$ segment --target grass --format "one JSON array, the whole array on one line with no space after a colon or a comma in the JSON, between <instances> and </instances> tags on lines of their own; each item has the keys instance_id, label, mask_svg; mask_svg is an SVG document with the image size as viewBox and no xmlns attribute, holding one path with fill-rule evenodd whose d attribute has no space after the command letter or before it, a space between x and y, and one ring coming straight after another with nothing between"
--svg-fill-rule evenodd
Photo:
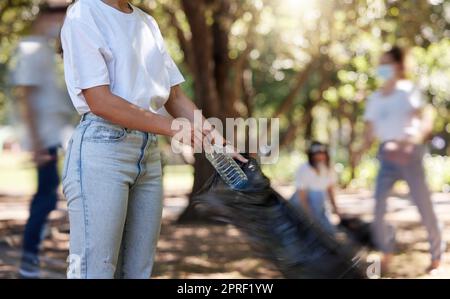
<instances>
[{"instance_id":1,"label":"grass","mask_svg":"<svg viewBox=\"0 0 450 299\"><path fill-rule=\"evenodd\" d=\"M27 194L33 193L36 188L36 184L37 174L33 164L31 162L31 157L27 154L16 154L8 152L3 152L0 157L0 193ZM192 187L193 181L193 168L188 165L168 165L170 166L165 166L163 171L164 175L163 183L166 189L172 186L178 190L188 190ZM63 159L60 159L59 166L60 172L63 165Z\"/></svg>"},{"instance_id":2,"label":"grass","mask_svg":"<svg viewBox=\"0 0 450 299\"><path fill-rule=\"evenodd\" d=\"M0 157L0 193L4 192L7 193L32 193L36 188L36 178L37 174L33 165L30 161L30 156L26 154L15 154L7 152L3 152Z\"/></svg>"},{"instance_id":3,"label":"grass","mask_svg":"<svg viewBox=\"0 0 450 299\"><path fill-rule=\"evenodd\" d=\"M28 194L33 192L36 187L36 172L28 154L20 153L3 152L0 156L0 193L9 193ZM432 190L450 192L450 157L431 156L427 156L425 160L425 164L428 176L428 181ZM288 184L292 182L294 174L298 166L304 161L304 157L300 155L285 155L281 155L277 164L271 165L264 165L263 169L267 176L270 177L275 184ZM166 165L163 171L164 176L163 181L165 189L188 191L192 187L193 181L193 170L192 166L186 165ZM357 177L350 186L353 188L372 188L377 170L377 162L373 159L366 159L356 170ZM345 179L347 169L344 166L341 173L341 178ZM62 158L58 166L62 169Z\"/></svg>"}]
</instances>

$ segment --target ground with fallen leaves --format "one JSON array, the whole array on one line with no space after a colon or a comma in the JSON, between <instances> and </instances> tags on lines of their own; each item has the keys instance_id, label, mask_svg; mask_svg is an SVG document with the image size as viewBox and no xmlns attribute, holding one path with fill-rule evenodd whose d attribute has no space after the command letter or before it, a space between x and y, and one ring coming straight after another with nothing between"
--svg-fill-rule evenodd
<instances>
[{"instance_id":1,"label":"ground with fallen leaves","mask_svg":"<svg viewBox=\"0 0 450 299\"><path fill-rule=\"evenodd\" d=\"M256 257L244 238L237 229L229 225L179 225L174 221L187 204L186 190L166 191L163 222L154 271L154 278L281 278L280 274L273 265ZM427 278L425 270L429 261L428 246L425 229L420 225L419 216L415 208L404 195L397 195L390 198L387 219L397 227L398 250L386 278ZM21 234L28 214L28 205L30 196L22 195L0 194L0 278L15 278L20 257ZM64 278L69 237L65 201L59 201L58 210L52 213L47 236L43 244L42 259L44 278ZM370 191L359 191L357 192L339 192L338 203L343 212L350 215L357 215L370 222L373 202ZM443 225L445 239L450 240L450 194L435 193L433 198L438 216ZM445 261L441 271L432 277L443 278L450 278L450 262ZM293 191L290 187L277 186L278 191L286 197Z\"/></svg>"}]
</instances>

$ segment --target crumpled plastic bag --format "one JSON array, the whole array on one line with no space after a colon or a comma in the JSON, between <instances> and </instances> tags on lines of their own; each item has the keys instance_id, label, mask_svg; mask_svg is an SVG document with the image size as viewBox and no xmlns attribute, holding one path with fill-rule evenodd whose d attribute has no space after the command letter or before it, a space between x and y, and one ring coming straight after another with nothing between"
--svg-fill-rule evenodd
<instances>
[{"instance_id":1,"label":"crumpled plastic bag","mask_svg":"<svg viewBox=\"0 0 450 299\"><path fill-rule=\"evenodd\" d=\"M249 184L245 189L238 191L232 189L224 183L218 174L213 175L198 194L194 196L194 203L199 210L213 218L234 225L246 235L250 244L257 255L271 261L286 278L365 278L362 260L354 249L339 243L311 221L306 215L292 207L286 200L270 187L270 181L262 172L256 160L250 157L248 164L239 163L249 179Z\"/></svg>"}]
</instances>

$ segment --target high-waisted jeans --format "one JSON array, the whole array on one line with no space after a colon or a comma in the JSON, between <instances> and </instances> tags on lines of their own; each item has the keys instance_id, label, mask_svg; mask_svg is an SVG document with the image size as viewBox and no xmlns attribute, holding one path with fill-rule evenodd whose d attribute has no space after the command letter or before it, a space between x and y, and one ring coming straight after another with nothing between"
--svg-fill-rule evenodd
<instances>
[{"instance_id":1,"label":"high-waisted jeans","mask_svg":"<svg viewBox=\"0 0 450 299\"><path fill-rule=\"evenodd\" d=\"M395 163L385 158L381 147L378 157L380 161L380 167L377 178L375 192L375 203L374 220L372 225L375 243L380 250L386 253L391 253L394 251L395 243L394 233L386 223L384 218L387 207L387 199L395 183L399 180L405 180L409 186L410 196L413 202L417 207L422 219L422 221L428 233L428 237L430 245L430 251L433 260L440 259L445 247L437 217L434 211L430 192L426 183L425 172L423 166L423 162L424 146L416 145L408 162L404 164Z\"/></svg>"},{"instance_id":2,"label":"high-waisted jeans","mask_svg":"<svg viewBox=\"0 0 450 299\"><path fill-rule=\"evenodd\" d=\"M159 235L162 212L162 176L160 154L157 145L157 137L153 134L122 128L88 112L83 116L69 143L62 176L63 192L67 200L70 224L70 248L68 278L149 278L151 274L156 246Z\"/></svg>"},{"instance_id":3,"label":"high-waisted jeans","mask_svg":"<svg viewBox=\"0 0 450 299\"><path fill-rule=\"evenodd\" d=\"M327 207L327 203L328 197L326 191L317 191L309 190L307 193L307 198L309 205L309 214L312 220L316 222L324 231L332 235L336 234L336 228L331 222L329 217L330 217ZM294 207L299 209L303 209L299 198L298 191L296 191L291 198L290 202Z\"/></svg>"}]
</instances>

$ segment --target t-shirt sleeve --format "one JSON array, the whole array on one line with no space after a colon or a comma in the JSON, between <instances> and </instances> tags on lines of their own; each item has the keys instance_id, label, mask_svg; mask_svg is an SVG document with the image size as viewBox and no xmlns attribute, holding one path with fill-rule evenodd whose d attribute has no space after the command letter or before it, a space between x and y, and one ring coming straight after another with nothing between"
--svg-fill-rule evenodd
<instances>
[{"instance_id":1,"label":"t-shirt sleeve","mask_svg":"<svg viewBox=\"0 0 450 299\"><path fill-rule=\"evenodd\" d=\"M414 88L408 98L408 102L410 106L411 109L416 110L420 109L423 107L424 103L424 98L423 94L420 90L419 88Z\"/></svg>"},{"instance_id":2,"label":"t-shirt sleeve","mask_svg":"<svg viewBox=\"0 0 450 299\"><path fill-rule=\"evenodd\" d=\"M308 176L306 172L307 170L305 166L303 165L301 166L300 166L295 175L295 186L297 190L303 190L307 189L309 184L308 181Z\"/></svg>"},{"instance_id":3,"label":"t-shirt sleeve","mask_svg":"<svg viewBox=\"0 0 450 299\"><path fill-rule=\"evenodd\" d=\"M332 186L336 185L338 180L337 175L333 168L332 169L332 165L329 171L329 180L328 187L332 187Z\"/></svg>"},{"instance_id":4,"label":"t-shirt sleeve","mask_svg":"<svg viewBox=\"0 0 450 299\"><path fill-rule=\"evenodd\" d=\"M155 36L162 52L164 58L165 66L169 76L170 84L172 87L177 85L183 83L185 80L179 69L167 50L164 39L157 23L152 17L150 17L152 24L154 28Z\"/></svg>"},{"instance_id":5,"label":"t-shirt sleeve","mask_svg":"<svg viewBox=\"0 0 450 299\"><path fill-rule=\"evenodd\" d=\"M177 66L168 52L167 53L167 50L164 51L165 63L169 76L170 84L172 87L180 84L184 82L185 80L183 76L179 70Z\"/></svg>"},{"instance_id":6,"label":"t-shirt sleeve","mask_svg":"<svg viewBox=\"0 0 450 299\"><path fill-rule=\"evenodd\" d=\"M364 121L373 122L376 118L374 106L374 102L373 95L367 99L367 103L365 109L363 117Z\"/></svg>"},{"instance_id":7,"label":"t-shirt sleeve","mask_svg":"<svg viewBox=\"0 0 450 299\"><path fill-rule=\"evenodd\" d=\"M106 52L104 45L102 41L102 37L97 28L91 25L78 21L70 20L65 22L61 36L62 41L64 62L66 81L68 87L73 89L74 94L80 94L83 89L91 88L97 86L106 85L110 84L109 74L105 58Z\"/></svg>"},{"instance_id":8,"label":"t-shirt sleeve","mask_svg":"<svg viewBox=\"0 0 450 299\"><path fill-rule=\"evenodd\" d=\"M40 58L41 45L39 43L30 41L23 41L18 44L13 60L13 65L11 69L10 81L13 86L36 86L41 85L41 80L42 76L40 74L42 73L45 61Z\"/></svg>"}]
</instances>

